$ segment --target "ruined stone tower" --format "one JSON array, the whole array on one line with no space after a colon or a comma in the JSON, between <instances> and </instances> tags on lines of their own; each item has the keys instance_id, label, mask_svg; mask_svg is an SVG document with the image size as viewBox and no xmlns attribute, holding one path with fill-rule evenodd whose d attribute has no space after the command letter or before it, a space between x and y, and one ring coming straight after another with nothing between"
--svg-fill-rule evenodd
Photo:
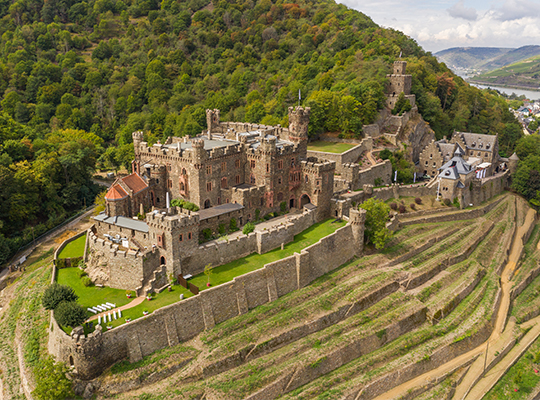
<instances>
[{"instance_id":1,"label":"ruined stone tower","mask_svg":"<svg viewBox=\"0 0 540 400\"><path fill-rule=\"evenodd\" d=\"M411 95L412 75L406 75L406 61L395 61L393 67L393 74L386 75L389 81L389 84L387 90L387 106L393 109L400 93L404 93L405 97L411 102L411 106L415 106L415 96Z\"/></svg>"},{"instance_id":2,"label":"ruined stone tower","mask_svg":"<svg viewBox=\"0 0 540 400\"><path fill-rule=\"evenodd\" d=\"M208 109L206 111L206 119L207 123L208 135L212 135L213 130L215 134L215 129L219 126L220 122L220 110L216 109L212 110Z\"/></svg>"},{"instance_id":3,"label":"ruined stone tower","mask_svg":"<svg viewBox=\"0 0 540 400\"><path fill-rule=\"evenodd\" d=\"M354 248L355 246L357 256L361 255L363 251L365 222L366 210L362 209L351 208L349 212L349 220L351 224L354 243Z\"/></svg>"},{"instance_id":4,"label":"ruined stone tower","mask_svg":"<svg viewBox=\"0 0 540 400\"><path fill-rule=\"evenodd\" d=\"M140 144L143 140L143 132L141 131L136 131L132 133L132 134L135 156L139 151Z\"/></svg>"}]
</instances>

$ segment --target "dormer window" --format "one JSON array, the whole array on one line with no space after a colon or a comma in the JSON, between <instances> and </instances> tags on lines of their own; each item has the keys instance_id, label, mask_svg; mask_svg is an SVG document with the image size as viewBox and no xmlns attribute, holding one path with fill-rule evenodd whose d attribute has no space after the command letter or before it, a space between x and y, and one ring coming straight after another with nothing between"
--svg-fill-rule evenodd
<instances>
[{"instance_id":1,"label":"dormer window","mask_svg":"<svg viewBox=\"0 0 540 400\"><path fill-rule=\"evenodd\" d=\"M472 145L472 147L476 147L476 142L473 142Z\"/></svg>"},{"instance_id":2,"label":"dormer window","mask_svg":"<svg viewBox=\"0 0 540 400\"><path fill-rule=\"evenodd\" d=\"M450 171L448 169L446 172L445 170L445 175L448 176L450 175Z\"/></svg>"},{"instance_id":3,"label":"dormer window","mask_svg":"<svg viewBox=\"0 0 540 400\"><path fill-rule=\"evenodd\" d=\"M483 148L483 144L481 143L479 143L479 148Z\"/></svg>"},{"instance_id":4,"label":"dormer window","mask_svg":"<svg viewBox=\"0 0 540 400\"><path fill-rule=\"evenodd\" d=\"M490 144L487 144L486 147L486 149L489 149L490 148Z\"/></svg>"}]
</instances>

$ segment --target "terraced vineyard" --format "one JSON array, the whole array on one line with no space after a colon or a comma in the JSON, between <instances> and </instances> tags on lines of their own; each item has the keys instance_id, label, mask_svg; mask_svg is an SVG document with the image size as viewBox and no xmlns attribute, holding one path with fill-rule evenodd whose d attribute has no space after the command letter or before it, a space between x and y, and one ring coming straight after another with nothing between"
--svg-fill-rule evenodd
<instances>
[{"instance_id":1,"label":"terraced vineyard","mask_svg":"<svg viewBox=\"0 0 540 400\"><path fill-rule=\"evenodd\" d=\"M134 364L122 361L91 383L98 398L114 396L121 399L364 399L452 399L459 393L470 393L462 387L469 384L489 388L482 377L473 374L477 364L483 362L485 341L490 340L487 363L494 374L509 356L518 361L506 376L502 370L501 390L509 394L516 382L515 375L524 376L526 384L510 397L497 397L497 387L489 393L490 398L525 398L540 382L530 370L540 361L538 336L540 332L540 308L539 227L522 232L531 217L525 202L514 196L507 194L493 199L478 210L459 212L452 209L407 218L385 250L353 260L305 287L220 324L189 341L155 353ZM525 236L522 261L511 269L515 237L521 242L521 235ZM512 299L507 319L497 311L509 309L504 299ZM498 340L494 340L494 332L505 327ZM81 394L87 383L80 383L75 386ZM506 275L512 279L504 286Z\"/></svg>"},{"instance_id":2,"label":"terraced vineyard","mask_svg":"<svg viewBox=\"0 0 540 400\"><path fill-rule=\"evenodd\" d=\"M215 399L331 399L413 398L432 399L452 398L454 387L477 356L472 357L428 385L421 385L395 397L383 395L390 389L453 360L484 343L492 332L501 299L500 274L506 264L517 225L523 224L527 210L525 203L510 194L493 199L481 218L466 219L468 212L446 211L454 216L444 223L444 212L408 219L384 251L353 260L308 286L218 325L176 350L172 348L145 359L140 367L114 368L95 381L100 396L118 394L118 398L132 398L139 395L146 399L184 398ZM535 228L524 250L525 262L515 271L513 284L516 300L512 313L518 321L524 321L539 313L537 294L540 290L537 243L540 236L540 230Z\"/></svg>"}]
</instances>

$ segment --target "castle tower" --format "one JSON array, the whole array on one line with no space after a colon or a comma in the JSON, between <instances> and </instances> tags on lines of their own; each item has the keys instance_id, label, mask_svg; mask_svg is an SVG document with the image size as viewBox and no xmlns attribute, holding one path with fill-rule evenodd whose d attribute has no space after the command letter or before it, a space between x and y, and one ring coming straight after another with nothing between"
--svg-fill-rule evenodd
<instances>
[{"instance_id":1,"label":"castle tower","mask_svg":"<svg viewBox=\"0 0 540 400\"><path fill-rule=\"evenodd\" d=\"M389 84L387 90L387 104L390 108L394 107L401 92L403 93L410 102L413 107L415 103L415 96L411 94L412 76L406 74L406 61L395 61L393 67L393 74L386 75L389 81Z\"/></svg>"},{"instance_id":2,"label":"castle tower","mask_svg":"<svg viewBox=\"0 0 540 400\"><path fill-rule=\"evenodd\" d=\"M518 166L520 160L516 153L514 152L510 158L508 163L509 169L511 174L514 175L517 170Z\"/></svg>"},{"instance_id":3,"label":"castle tower","mask_svg":"<svg viewBox=\"0 0 540 400\"><path fill-rule=\"evenodd\" d=\"M136 156L139 152L140 145L143 140L143 132L141 131L136 131L132 133L133 142L134 146L134 152Z\"/></svg>"},{"instance_id":4,"label":"castle tower","mask_svg":"<svg viewBox=\"0 0 540 400\"><path fill-rule=\"evenodd\" d=\"M220 122L220 110L216 109L212 110L208 109L207 108L206 113L207 129L209 139L211 139L212 130L213 132L219 126Z\"/></svg>"},{"instance_id":5,"label":"castle tower","mask_svg":"<svg viewBox=\"0 0 540 400\"><path fill-rule=\"evenodd\" d=\"M365 222L366 210L361 209L351 208L349 212L349 221L351 225L352 229L353 238L357 256L361 255L363 251Z\"/></svg>"},{"instance_id":6,"label":"castle tower","mask_svg":"<svg viewBox=\"0 0 540 400\"><path fill-rule=\"evenodd\" d=\"M296 143L300 146L300 158L306 158L308 135L308 131L310 111L309 107L304 108L299 106L295 107L288 107L289 125L289 140Z\"/></svg>"}]
</instances>

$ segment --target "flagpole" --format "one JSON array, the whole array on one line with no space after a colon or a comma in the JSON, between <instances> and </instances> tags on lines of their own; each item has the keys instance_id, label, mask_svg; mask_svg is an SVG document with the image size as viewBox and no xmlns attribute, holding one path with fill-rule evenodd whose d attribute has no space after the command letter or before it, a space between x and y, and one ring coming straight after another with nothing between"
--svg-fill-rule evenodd
<instances>
[{"instance_id":1,"label":"flagpole","mask_svg":"<svg viewBox=\"0 0 540 400\"><path fill-rule=\"evenodd\" d=\"M300 108L301 98L301 91L299 88L299 94L298 105Z\"/></svg>"}]
</instances>

